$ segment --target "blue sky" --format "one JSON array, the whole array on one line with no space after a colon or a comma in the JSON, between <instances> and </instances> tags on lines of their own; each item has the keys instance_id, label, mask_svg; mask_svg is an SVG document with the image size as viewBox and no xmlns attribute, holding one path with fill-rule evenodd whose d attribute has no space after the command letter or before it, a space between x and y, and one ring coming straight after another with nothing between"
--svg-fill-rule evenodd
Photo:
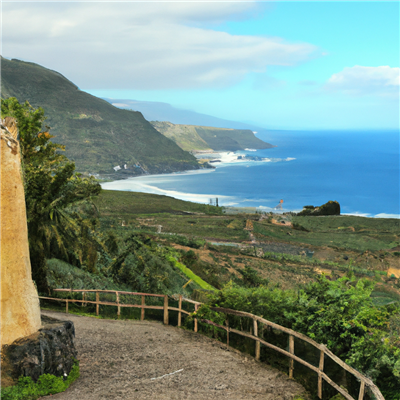
<instances>
[{"instance_id":1,"label":"blue sky","mask_svg":"<svg viewBox=\"0 0 400 400\"><path fill-rule=\"evenodd\" d=\"M244 1L239 3L223 2L129 2L19 3L3 2L2 56L35 62L60 72L84 90L101 97L165 102L175 106L226 119L250 122L260 127L281 129L399 129L399 2L312 2L264 2Z\"/></svg>"}]
</instances>

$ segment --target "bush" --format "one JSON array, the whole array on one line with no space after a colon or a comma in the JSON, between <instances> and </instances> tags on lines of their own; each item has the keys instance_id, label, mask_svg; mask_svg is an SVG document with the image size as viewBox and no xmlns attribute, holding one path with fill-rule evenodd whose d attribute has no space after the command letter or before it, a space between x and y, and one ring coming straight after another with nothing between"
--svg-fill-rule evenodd
<instances>
[{"instance_id":1,"label":"bush","mask_svg":"<svg viewBox=\"0 0 400 400\"><path fill-rule=\"evenodd\" d=\"M75 362L68 377L64 380L63 377L59 377L49 374L41 375L36 383L29 377L20 377L17 384L13 386L1 389L1 399L6 400L35 400L40 397L59 393L64 391L80 376L79 367L79 361L75 360Z\"/></svg>"}]
</instances>

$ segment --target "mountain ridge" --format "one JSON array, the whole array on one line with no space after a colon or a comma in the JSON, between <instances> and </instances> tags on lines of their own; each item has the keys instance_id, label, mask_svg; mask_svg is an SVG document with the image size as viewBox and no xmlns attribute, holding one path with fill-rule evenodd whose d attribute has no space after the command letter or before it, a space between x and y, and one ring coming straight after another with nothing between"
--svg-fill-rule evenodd
<instances>
[{"instance_id":1,"label":"mountain ridge","mask_svg":"<svg viewBox=\"0 0 400 400\"><path fill-rule=\"evenodd\" d=\"M29 101L34 108L43 107L47 118L46 123L52 128L53 140L66 146L66 156L75 161L78 172L89 173L97 173L114 177L115 173L113 169L116 165L127 165L127 169L122 169L118 175L138 175L144 173L165 173L200 168L195 157L179 148L175 143L159 133L143 116L140 112L122 110L111 105L106 101L79 90L79 88L61 74L36 64L17 60L8 60L1 57L1 89L3 98L15 97L21 102Z\"/></svg>"}]
</instances>

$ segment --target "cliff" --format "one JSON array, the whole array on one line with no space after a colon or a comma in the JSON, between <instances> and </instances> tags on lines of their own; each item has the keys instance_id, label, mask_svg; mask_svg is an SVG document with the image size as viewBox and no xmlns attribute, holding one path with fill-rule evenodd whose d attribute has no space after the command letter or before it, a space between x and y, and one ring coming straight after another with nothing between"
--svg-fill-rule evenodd
<instances>
[{"instance_id":1,"label":"cliff","mask_svg":"<svg viewBox=\"0 0 400 400\"><path fill-rule=\"evenodd\" d=\"M243 150L247 148L256 149L265 149L275 147L257 138L251 130L247 129L236 129L208 127L202 126L173 124L169 122L165 122L151 121L152 125L161 133L172 140L183 149L189 151L209 150L224 151L232 151Z\"/></svg>"}]
</instances>

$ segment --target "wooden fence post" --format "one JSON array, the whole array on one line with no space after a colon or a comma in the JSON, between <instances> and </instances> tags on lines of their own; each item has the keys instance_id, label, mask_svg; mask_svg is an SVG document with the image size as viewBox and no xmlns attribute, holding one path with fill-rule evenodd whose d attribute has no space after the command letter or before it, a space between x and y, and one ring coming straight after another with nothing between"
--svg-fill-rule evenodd
<instances>
[{"instance_id":1,"label":"wooden fence post","mask_svg":"<svg viewBox=\"0 0 400 400\"><path fill-rule=\"evenodd\" d=\"M292 354L294 354L294 337L291 335L289 335L289 352ZM289 366L289 378L293 378L294 362L295 361L291 358L290 357Z\"/></svg>"},{"instance_id":2,"label":"wooden fence post","mask_svg":"<svg viewBox=\"0 0 400 400\"><path fill-rule=\"evenodd\" d=\"M68 306L69 302L68 304L68 299L66 299L66 311L64 312L68 313Z\"/></svg>"},{"instance_id":3,"label":"wooden fence post","mask_svg":"<svg viewBox=\"0 0 400 400\"><path fill-rule=\"evenodd\" d=\"M143 321L145 317L145 297L143 294L141 297L141 307L142 305L141 312L141 321Z\"/></svg>"},{"instance_id":4,"label":"wooden fence post","mask_svg":"<svg viewBox=\"0 0 400 400\"><path fill-rule=\"evenodd\" d=\"M118 306L117 307L117 315L118 319L120 317L121 309L119 302L119 293L120 292L116 291L116 301Z\"/></svg>"},{"instance_id":5,"label":"wooden fence post","mask_svg":"<svg viewBox=\"0 0 400 400\"><path fill-rule=\"evenodd\" d=\"M96 292L96 315L99 316L99 292Z\"/></svg>"},{"instance_id":6,"label":"wooden fence post","mask_svg":"<svg viewBox=\"0 0 400 400\"><path fill-rule=\"evenodd\" d=\"M323 348L320 352L319 369L320 370L318 371L323 372L324 366L324 356L325 354ZM319 372L318 376L318 396L321 400L322 398L322 376Z\"/></svg>"},{"instance_id":7,"label":"wooden fence post","mask_svg":"<svg viewBox=\"0 0 400 400\"><path fill-rule=\"evenodd\" d=\"M359 392L359 396L358 400L363 400L364 396L365 385L365 381L363 380L361 380L360 390Z\"/></svg>"},{"instance_id":8,"label":"wooden fence post","mask_svg":"<svg viewBox=\"0 0 400 400\"><path fill-rule=\"evenodd\" d=\"M181 325L181 318L182 312L181 314L182 304L182 295L179 295L179 304L178 309L179 307L178 318L178 327L182 326Z\"/></svg>"},{"instance_id":9,"label":"wooden fence post","mask_svg":"<svg viewBox=\"0 0 400 400\"><path fill-rule=\"evenodd\" d=\"M197 332L198 330L198 321L196 317L194 320L194 332ZM198 308L198 304L195 304L195 312L197 312Z\"/></svg>"},{"instance_id":10,"label":"wooden fence post","mask_svg":"<svg viewBox=\"0 0 400 400\"><path fill-rule=\"evenodd\" d=\"M255 356L256 360L259 360L260 358L260 342L258 341L256 341L255 346ZM258 323L256 319L253 319L253 324L254 336L258 337Z\"/></svg>"},{"instance_id":11,"label":"wooden fence post","mask_svg":"<svg viewBox=\"0 0 400 400\"><path fill-rule=\"evenodd\" d=\"M227 331L226 329L227 335L227 346L229 346L229 322L228 317L225 322L225 323L227 327Z\"/></svg>"},{"instance_id":12,"label":"wooden fence post","mask_svg":"<svg viewBox=\"0 0 400 400\"><path fill-rule=\"evenodd\" d=\"M169 324L169 320L168 307L168 295L165 295L164 298L164 324L167 325Z\"/></svg>"},{"instance_id":13,"label":"wooden fence post","mask_svg":"<svg viewBox=\"0 0 400 400\"><path fill-rule=\"evenodd\" d=\"M84 302L85 298L85 292L82 292L82 299ZM82 306L85 307L87 306L87 303L83 302L82 301Z\"/></svg>"}]
</instances>

